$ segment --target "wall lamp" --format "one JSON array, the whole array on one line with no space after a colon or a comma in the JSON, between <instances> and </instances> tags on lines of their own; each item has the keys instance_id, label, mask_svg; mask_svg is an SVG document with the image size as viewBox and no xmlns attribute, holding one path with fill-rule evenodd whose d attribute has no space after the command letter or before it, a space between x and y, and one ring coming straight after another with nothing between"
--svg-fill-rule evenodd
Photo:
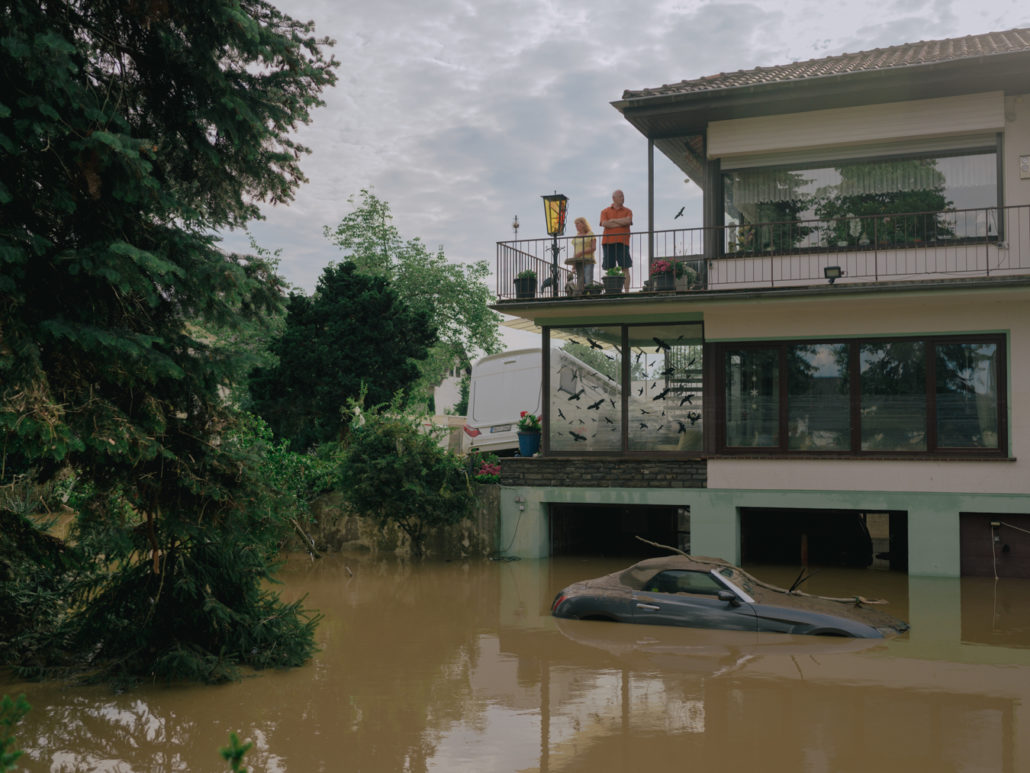
<instances>
[{"instance_id":1,"label":"wall lamp","mask_svg":"<svg viewBox=\"0 0 1030 773\"><path fill-rule=\"evenodd\" d=\"M824 277L828 280L831 285L835 282L835 280L845 275L840 266L824 266Z\"/></svg>"}]
</instances>

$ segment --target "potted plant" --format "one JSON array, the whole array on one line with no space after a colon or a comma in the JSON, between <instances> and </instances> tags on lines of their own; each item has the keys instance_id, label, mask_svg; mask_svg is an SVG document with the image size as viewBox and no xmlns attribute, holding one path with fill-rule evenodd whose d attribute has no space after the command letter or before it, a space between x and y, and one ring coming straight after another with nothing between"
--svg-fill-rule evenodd
<instances>
[{"instance_id":1,"label":"potted plant","mask_svg":"<svg viewBox=\"0 0 1030 773\"><path fill-rule=\"evenodd\" d=\"M605 289L605 285L596 281L585 284L584 293L587 295L599 295L603 293Z\"/></svg>"},{"instance_id":2,"label":"potted plant","mask_svg":"<svg viewBox=\"0 0 1030 773\"><path fill-rule=\"evenodd\" d=\"M539 451L541 432L541 418L527 411L520 411L520 418L517 423L517 434L519 446L519 454L524 457L531 457Z\"/></svg>"},{"instance_id":3,"label":"potted plant","mask_svg":"<svg viewBox=\"0 0 1030 773\"><path fill-rule=\"evenodd\" d=\"M650 266L651 284L651 289L655 291L671 290L675 290L675 279L674 266L672 262L664 259L653 260Z\"/></svg>"},{"instance_id":4,"label":"potted plant","mask_svg":"<svg viewBox=\"0 0 1030 773\"><path fill-rule=\"evenodd\" d=\"M537 275L535 271L531 269L527 269L517 274L514 280L516 296L516 298L532 298L536 295L537 279Z\"/></svg>"},{"instance_id":5,"label":"potted plant","mask_svg":"<svg viewBox=\"0 0 1030 773\"><path fill-rule=\"evenodd\" d=\"M623 292L625 281L625 275L621 266L615 266L606 270L605 274L602 278L605 292L609 294L617 294Z\"/></svg>"}]
</instances>

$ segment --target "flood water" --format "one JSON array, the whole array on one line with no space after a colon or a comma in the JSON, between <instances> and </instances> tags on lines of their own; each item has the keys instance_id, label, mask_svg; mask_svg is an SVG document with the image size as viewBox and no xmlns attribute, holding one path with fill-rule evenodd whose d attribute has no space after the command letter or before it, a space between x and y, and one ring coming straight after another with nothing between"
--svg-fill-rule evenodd
<instances>
[{"instance_id":1,"label":"flood water","mask_svg":"<svg viewBox=\"0 0 1030 773\"><path fill-rule=\"evenodd\" d=\"M317 632L322 651L303 669L263 673L223 687L145 687L120 696L103 687L71 688L0 681L0 693L24 692L34 709L15 731L24 771L227 771L218 753L232 731L256 744L243 761L251 773L335 771L735 771L1030 771L1030 580L930 580L877 571L821 570L805 586L810 593L888 598L890 612L913 623L912 632L886 642L705 631L553 619L547 609L563 584L625 567L629 559L569 559L461 564L411 564L360 557L329 557L313 563L297 557L282 572L287 599L303 596L326 616ZM793 581L795 569L750 566L755 575L780 585Z\"/></svg>"}]
</instances>

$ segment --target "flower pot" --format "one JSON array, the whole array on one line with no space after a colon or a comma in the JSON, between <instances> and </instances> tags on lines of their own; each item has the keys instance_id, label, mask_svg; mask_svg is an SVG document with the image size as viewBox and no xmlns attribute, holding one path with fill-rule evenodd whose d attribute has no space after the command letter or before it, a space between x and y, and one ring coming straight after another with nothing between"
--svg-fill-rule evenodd
<instances>
[{"instance_id":1,"label":"flower pot","mask_svg":"<svg viewBox=\"0 0 1030 773\"><path fill-rule=\"evenodd\" d=\"M625 281L625 276L623 275L616 276L616 275L609 276L605 274L602 278L606 294L618 294L623 292Z\"/></svg>"},{"instance_id":2,"label":"flower pot","mask_svg":"<svg viewBox=\"0 0 1030 773\"><path fill-rule=\"evenodd\" d=\"M675 275L671 272L663 272L652 275L651 280L652 290L657 291L667 291L675 289Z\"/></svg>"},{"instance_id":3,"label":"flower pot","mask_svg":"<svg viewBox=\"0 0 1030 773\"><path fill-rule=\"evenodd\" d=\"M541 432L527 432L517 431L517 435L519 447L519 455L525 457L530 457L539 452L541 436Z\"/></svg>"},{"instance_id":4,"label":"flower pot","mask_svg":"<svg viewBox=\"0 0 1030 773\"><path fill-rule=\"evenodd\" d=\"M536 296L537 281L535 277L530 277L526 278L514 278L516 298L532 298Z\"/></svg>"}]
</instances>

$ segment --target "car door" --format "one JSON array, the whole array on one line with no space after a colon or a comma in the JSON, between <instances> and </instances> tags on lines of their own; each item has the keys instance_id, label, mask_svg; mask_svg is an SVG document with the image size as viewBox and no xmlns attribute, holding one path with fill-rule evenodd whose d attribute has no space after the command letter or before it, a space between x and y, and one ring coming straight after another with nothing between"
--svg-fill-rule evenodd
<instances>
[{"instance_id":1,"label":"car door","mask_svg":"<svg viewBox=\"0 0 1030 773\"><path fill-rule=\"evenodd\" d=\"M669 625L727 630L742 630L753 631L757 629L757 618L751 605L738 599L734 601L719 599L718 593L725 590L713 581L706 572L665 571L644 585L646 589L633 593L633 622L644 624Z\"/></svg>"}]
</instances>

